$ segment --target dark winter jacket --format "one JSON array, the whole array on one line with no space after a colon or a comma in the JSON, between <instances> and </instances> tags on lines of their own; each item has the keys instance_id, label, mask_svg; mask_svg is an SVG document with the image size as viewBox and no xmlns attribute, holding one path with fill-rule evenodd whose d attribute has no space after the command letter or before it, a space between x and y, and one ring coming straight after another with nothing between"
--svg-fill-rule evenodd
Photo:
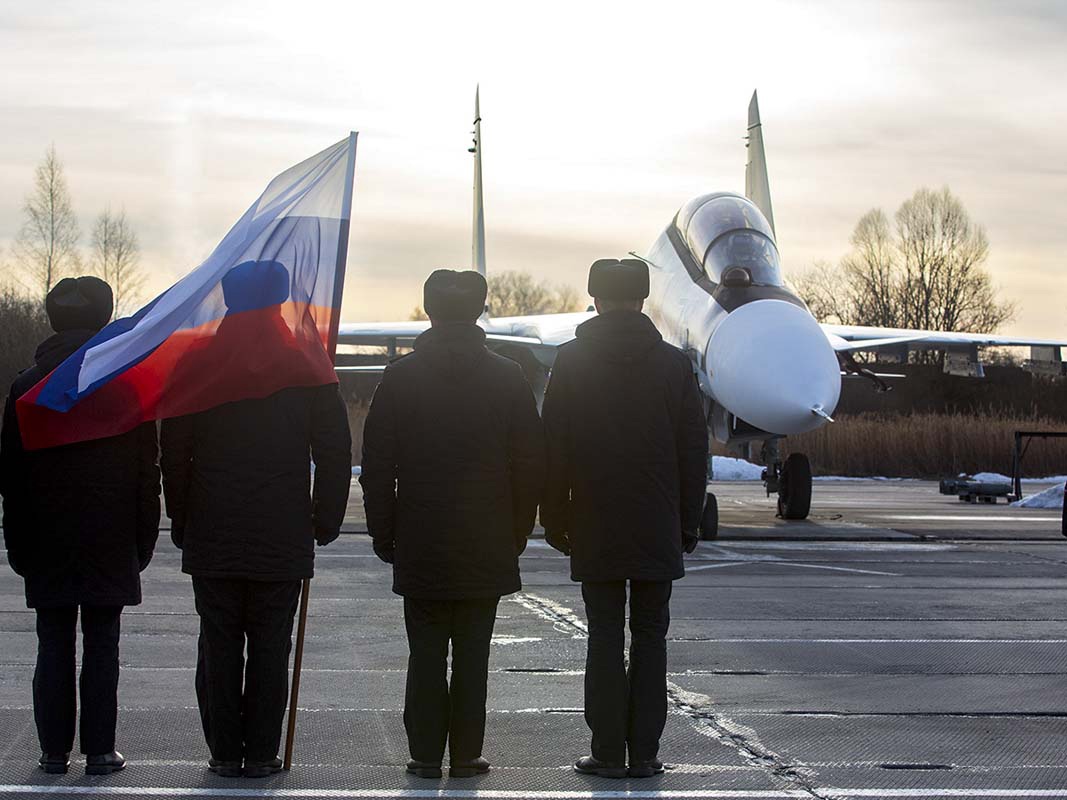
<instances>
[{"instance_id":1,"label":"dark winter jacket","mask_svg":"<svg viewBox=\"0 0 1067 800\"><path fill-rule=\"evenodd\" d=\"M119 436L35 451L24 451L14 402L93 336L95 331L71 330L53 335L38 347L34 364L15 379L5 407L0 448L0 491L4 499L4 537L10 565L25 578L27 606L34 608L80 605L135 605L141 602L140 572L150 561L158 535L160 512L160 477L155 423L147 423Z\"/></svg>"},{"instance_id":2,"label":"dark winter jacket","mask_svg":"<svg viewBox=\"0 0 1067 800\"><path fill-rule=\"evenodd\" d=\"M375 394L364 430L361 480L369 531L379 553L394 559L394 592L406 596L451 599L501 596L521 589L517 560L533 527L544 476L544 437L532 391L517 363L487 351L483 330L468 322L433 327L417 339L413 353L389 365Z\"/></svg>"},{"instance_id":3,"label":"dark winter jacket","mask_svg":"<svg viewBox=\"0 0 1067 800\"><path fill-rule=\"evenodd\" d=\"M287 388L265 398L232 402L207 411L164 421L161 433L163 484L168 514L172 521L172 537L183 552L183 571L196 576L261 580L295 580L313 576L315 541L328 542L337 536L344 517L351 483L351 442L346 410L336 383L322 386ZM311 461L316 465L312 490Z\"/></svg>"},{"instance_id":4,"label":"dark winter jacket","mask_svg":"<svg viewBox=\"0 0 1067 800\"><path fill-rule=\"evenodd\" d=\"M615 310L593 318L578 327L576 340L559 348L542 408L549 451L548 483L540 517L547 533L570 536L572 579L581 581L638 580L672 580L683 576L682 534L697 529L706 487L707 433L699 392L689 358L663 341L652 322L640 312Z\"/></svg>"}]
</instances>

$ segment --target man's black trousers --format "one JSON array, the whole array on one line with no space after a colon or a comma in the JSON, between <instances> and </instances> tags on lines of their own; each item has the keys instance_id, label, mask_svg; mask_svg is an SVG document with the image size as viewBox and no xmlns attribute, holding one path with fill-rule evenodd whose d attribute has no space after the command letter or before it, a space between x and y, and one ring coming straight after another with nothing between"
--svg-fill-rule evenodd
<instances>
[{"instance_id":1,"label":"man's black trousers","mask_svg":"<svg viewBox=\"0 0 1067 800\"><path fill-rule=\"evenodd\" d=\"M34 715L42 752L59 755L70 753L73 746L77 713L76 668L76 651L78 606L36 609L38 649L33 682ZM121 607L81 606L81 623L83 638L83 653L80 687L81 702L80 735L81 753L88 755L104 755L114 750L117 713L117 689L119 677L119 647Z\"/></svg>"},{"instance_id":2,"label":"man's black trousers","mask_svg":"<svg viewBox=\"0 0 1067 800\"><path fill-rule=\"evenodd\" d=\"M293 622L301 590L301 581L264 581L212 578L194 576L192 580L197 611L201 621L195 684L204 733L212 757L219 761L265 763L277 757L287 700L289 658Z\"/></svg>"},{"instance_id":3,"label":"man's black trousers","mask_svg":"<svg viewBox=\"0 0 1067 800\"><path fill-rule=\"evenodd\" d=\"M417 761L438 763L442 761L447 739L452 763L474 759L482 755L485 726L489 650L499 598L450 600L405 598L404 605L409 651L404 717L411 757ZM452 648L452 672L450 683L447 672L450 640Z\"/></svg>"},{"instance_id":4,"label":"man's black trousers","mask_svg":"<svg viewBox=\"0 0 1067 800\"><path fill-rule=\"evenodd\" d=\"M585 679L585 719L592 733L592 754L598 761L625 764L628 747L630 762L655 759L666 720L667 708L666 672L666 636L670 622L669 605L672 582L630 581L630 622L631 640L628 669L624 660L625 639L626 581L582 583L582 590L588 622L589 634Z\"/></svg>"}]
</instances>

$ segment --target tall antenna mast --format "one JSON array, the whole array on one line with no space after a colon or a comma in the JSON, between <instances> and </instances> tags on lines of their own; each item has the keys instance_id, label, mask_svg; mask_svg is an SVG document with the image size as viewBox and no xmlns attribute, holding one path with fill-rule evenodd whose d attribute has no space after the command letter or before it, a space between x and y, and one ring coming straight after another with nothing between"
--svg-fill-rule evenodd
<instances>
[{"instance_id":1,"label":"tall antenna mast","mask_svg":"<svg viewBox=\"0 0 1067 800\"><path fill-rule=\"evenodd\" d=\"M485 276L486 272L485 243L485 231L483 197L482 170L482 150L480 128L481 121L479 97L480 87L476 86L475 112L473 136L473 145L469 150L474 156L474 179L472 269Z\"/></svg>"}]
</instances>

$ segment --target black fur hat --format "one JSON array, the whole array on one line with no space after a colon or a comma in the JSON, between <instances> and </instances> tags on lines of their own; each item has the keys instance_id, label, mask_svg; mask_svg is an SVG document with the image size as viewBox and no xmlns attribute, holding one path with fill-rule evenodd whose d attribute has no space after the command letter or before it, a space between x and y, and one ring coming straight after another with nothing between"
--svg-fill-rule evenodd
<instances>
[{"instance_id":1,"label":"black fur hat","mask_svg":"<svg viewBox=\"0 0 1067 800\"><path fill-rule=\"evenodd\" d=\"M425 282L423 308L431 320L446 322L472 322L478 319L485 309L487 293L487 284L485 279L480 273L468 270L462 271L440 269L433 272Z\"/></svg>"},{"instance_id":2,"label":"black fur hat","mask_svg":"<svg viewBox=\"0 0 1067 800\"><path fill-rule=\"evenodd\" d=\"M643 300L649 296L649 275L647 263L637 259L601 259L594 262L589 270L588 291L593 298L624 301L633 300Z\"/></svg>"},{"instance_id":3,"label":"black fur hat","mask_svg":"<svg viewBox=\"0 0 1067 800\"><path fill-rule=\"evenodd\" d=\"M111 318L114 308L113 293L111 287L104 281L92 275L74 278L64 278L55 285L47 295L45 303L47 316L53 329L57 332L72 330L98 330L104 327Z\"/></svg>"}]
</instances>

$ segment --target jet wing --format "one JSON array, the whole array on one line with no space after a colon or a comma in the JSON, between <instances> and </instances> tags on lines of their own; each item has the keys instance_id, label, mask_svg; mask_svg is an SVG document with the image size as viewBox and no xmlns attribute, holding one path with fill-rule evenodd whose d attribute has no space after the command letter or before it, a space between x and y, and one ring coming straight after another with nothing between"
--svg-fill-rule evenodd
<instances>
[{"instance_id":1,"label":"jet wing","mask_svg":"<svg viewBox=\"0 0 1067 800\"><path fill-rule=\"evenodd\" d=\"M489 341L519 345L535 351L543 361L549 353L553 359L555 348L573 339L578 325L593 316L593 312L571 313L522 316L479 320L478 324L483 328ZM338 343L348 345L381 346L410 346L418 335L426 331L431 324L427 321L344 323L339 326Z\"/></svg>"},{"instance_id":2,"label":"jet wing","mask_svg":"<svg viewBox=\"0 0 1067 800\"><path fill-rule=\"evenodd\" d=\"M876 352L880 351L923 350L969 351L977 347L1047 347L1052 348L1067 347L1067 340L1042 339L961 332L944 332L920 330L822 324L822 328L835 350L840 352L859 351Z\"/></svg>"}]
</instances>

